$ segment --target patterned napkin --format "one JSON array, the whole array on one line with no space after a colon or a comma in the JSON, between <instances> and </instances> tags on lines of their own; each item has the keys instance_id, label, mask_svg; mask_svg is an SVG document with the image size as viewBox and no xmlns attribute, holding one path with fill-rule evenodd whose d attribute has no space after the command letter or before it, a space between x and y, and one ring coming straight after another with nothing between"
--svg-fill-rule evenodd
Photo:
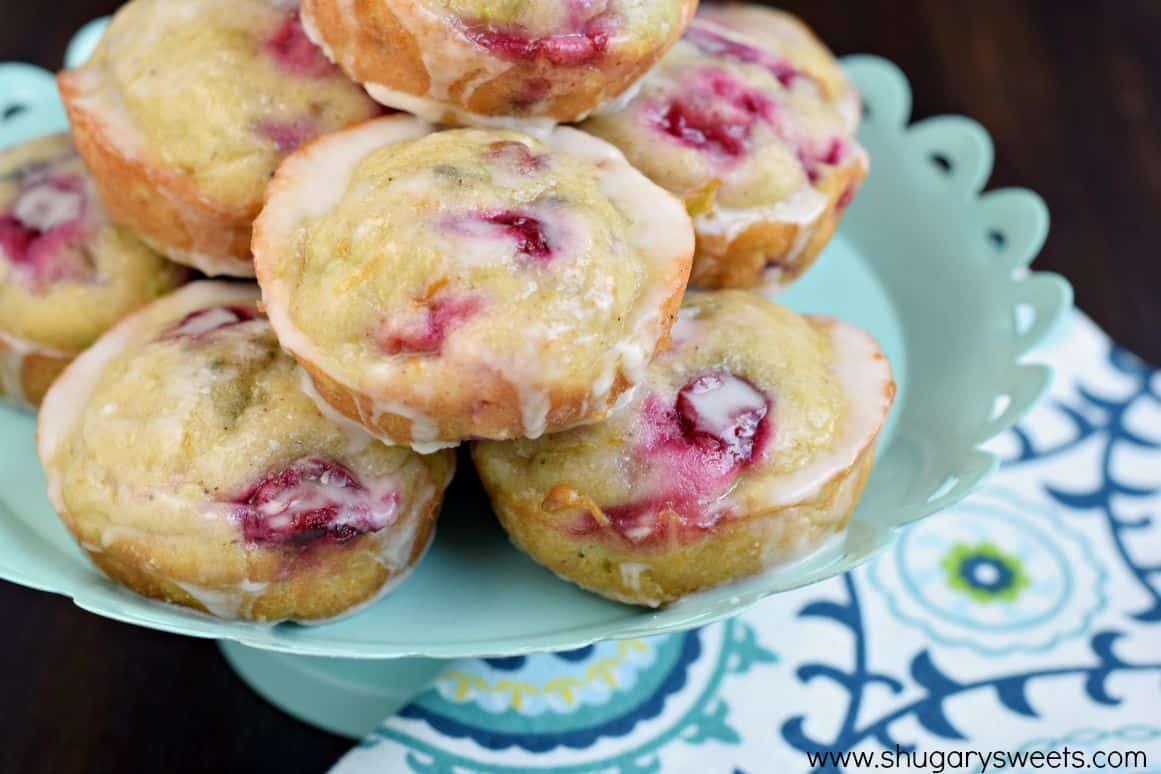
<instances>
[{"instance_id":1,"label":"patterned napkin","mask_svg":"<svg viewBox=\"0 0 1161 774\"><path fill-rule=\"evenodd\" d=\"M432 690L383 724L335 766L339 774L406 771L446 774L466 772L723 772L871 771L1011 771L1098 767L1161 772L1161 374L1112 344L1087 318L1076 312L1054 344L1034 356L1057 369L1053 393L1023 423L992 444L1006 462L987 487L955 508L914 525L884 554L855 572L800 591L775 596L735 619L687 633L596 645L558 654L454 662ZM869 756L862 761L832 757L852 752Z\"/></svg>"}]
</instances>

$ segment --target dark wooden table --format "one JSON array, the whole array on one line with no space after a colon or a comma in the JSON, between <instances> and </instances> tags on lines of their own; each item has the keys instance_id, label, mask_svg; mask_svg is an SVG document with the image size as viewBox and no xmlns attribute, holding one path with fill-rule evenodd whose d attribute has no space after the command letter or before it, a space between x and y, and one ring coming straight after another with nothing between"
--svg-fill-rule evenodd
<instances>
[{"instance_id":1,"label":"dark wooden table","mask_svg":"<svg viewBox=\"0 0 1161 774\"><path fill-rule=\"evenodd\" d=\"M1053 231L1037 267L1061 272L1075 285L1078 304L1118 340L1152 362L1161 364L1161 0L978 0L969 4L936 0L788 0L781 4L805 16L840 53L873 52L896 61L912 80L916 118L949 112L972 115L991 131L997 147L993 186L1027 186L1043 194L1053 214ZM346 741L300 724L265 704L232 676L212 643L126 626L82 612L64 599L0 583L0 601L10 632L0 643L0 655L8 666L0 691L4 743L0 747L0 772L258 771L321 772L350 746ZM71 33L87 20L114 10L117 0L58 0L50 4L0 0L0 58L56 67Z\"/></svg>"}]
</instances>

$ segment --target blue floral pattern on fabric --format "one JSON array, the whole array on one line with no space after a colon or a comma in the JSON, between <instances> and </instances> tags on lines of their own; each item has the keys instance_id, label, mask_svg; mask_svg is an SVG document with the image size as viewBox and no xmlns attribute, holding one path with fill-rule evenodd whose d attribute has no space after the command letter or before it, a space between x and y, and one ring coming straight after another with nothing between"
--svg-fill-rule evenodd
<instances>
[{"instance_id":1,"label":"blue floral pattern on fabric","mask_svg":"<svg viewBox=\"0 0 1161 774\"><path fill-rule=\"evenodd\" d=\"M1081 450L1086 445L1096 445L1100 475L1091 487L1079 488L1070 483L1045 485L1045 490L1057 503L1071 510L1098 514L1104 520L1118 556L1141 590L1149 598L1149 605L1133 615L1142 622L1161 622L1161 561L1141 562L1127 545L1132 535L1156 528L1157 512L1131 516L1129 511L1139 511L1142 501L1156 498L1161 487L1157 482L1143 486L1132 481L1113 464L1118 453L1158 451L1161 447L1161 427L1154 425L1150 431L1139 430L1132 419L1135 413L1161 406L1161 376L1137 357L1115 345L1109 345L1107 362L1112 372L1127 378L1129 386L1125 396L1104 394L1099 386L1089 383L1077 383L1073 401L1053 400L1049 408L1067 420L1072 427L1064 440L1046 444L1038 443L1026 428L1016 427L1013 432L1019 442L1018 453L1007 462L1009 466L1040 462Z\"/></svg>"},{"instance_id":2,"label":"blue floral pattern on fabric","mask_svg":"<svg viewBox=\"0 0 1161 774\"><path fill-rule=\"evenodd\" d=\"M572 677L551 668L549 662L560 655L530 657L509 679L493 682L494 668L484 660L465 662L442 676L436 688L401 712L399 718L419 721L443 737L465 740L491 752L514 748L533 756L561 748L590 751L605 740L629 737L629 752L595 761L591 764L624 772L658 771L657 749L677 738L696 744L712 741L737 745L741 737L730 724L729 707L716 696L724 680L778 660L772 651L759 645L753 632L744 622L736 621L686 634L595 645L583 661L572 654L564 660L585 665ZM374 749L387 742L409 747L408 764L416 772L443 772L454 768L472 770L481 763L433 748L421 738L385 725L363 742L363 749ZM578 700L585 690L595 686L606 698L596 706ZM550 694L556 701L542 701L537 711L528 711L528 702ZM479 770L496 771L527 770L493 763ZM490 699L495 693L503 695L499 703ZM563 771L588 769L564 766ZM639 730L657 719L648 731Z\"/></svg>"},{"instance_id":3,"label":"blue floral pattern on fabric","mask_svg":"<svg viewBox=\"0 0 1161 774\"><path fill-rule=\"evenodd\" d=\"M1054 512L1022 500L1009 490L993 487L943 516L914 526L883 556L873 562L867 577L873 587L885 597L893 615L941 644L966 646L984 655L1003 656L1018 650L1041 651L1054 647L1060 640L1084 635L1106 603L1107 575L1085 538Z\"/></svg>"}]
</instances>

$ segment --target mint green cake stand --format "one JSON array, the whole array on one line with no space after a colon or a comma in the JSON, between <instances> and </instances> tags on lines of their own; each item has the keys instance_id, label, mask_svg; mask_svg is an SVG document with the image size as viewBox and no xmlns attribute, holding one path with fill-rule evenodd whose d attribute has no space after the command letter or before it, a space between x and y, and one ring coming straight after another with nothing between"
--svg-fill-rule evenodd
<instances>
[{"instance_id":1,"label":"mint green cake stand","mask_svg":"<svg viewBox=\"0 0 1161 774\"><path fill-rule=\"evenodd\" d=\"M845 538L813 559L653 612L611 603L562 582L511 548L496 525L469 468L462 471L445 505L438 538L425 561L399 591L353 617L329 625L264 627L218 620L137 597L101 576L75 546L51 511L34 450L34 422L31 416L0 407L0 576L12 582L68 596L85 610L131 623L191 636L218 639L229 663L256 691L294 716L337 733L359 737L426 687L448 659L570 649L600 640L642 637L699 626L736 614L766 596L822 580L855 567L892 542L900 529L964 498L994 470L998 461L978 447L1020 418L1049 385L1050 371L1021 358L1051 330L1071 303L1071 289L1060 277L1026 270L1043 243L1049 218L1039 197L1020 189L981 193L991 171L993 152L987 133L969 119L944 116L909 126L910 94L906 79L890 62L859 55L844 62L865 96L867 114L861 137L873 159L871 176L820 263L781 300L796 309L833 315L873 331L894 366L899 388L897 403L882 439L872 477ZM50 74L27 65L0 64L0 146L66 126ZM71 63L86 56L100 30L98 21L81 31L69 52Z\"/></svg>"}]
</instances>

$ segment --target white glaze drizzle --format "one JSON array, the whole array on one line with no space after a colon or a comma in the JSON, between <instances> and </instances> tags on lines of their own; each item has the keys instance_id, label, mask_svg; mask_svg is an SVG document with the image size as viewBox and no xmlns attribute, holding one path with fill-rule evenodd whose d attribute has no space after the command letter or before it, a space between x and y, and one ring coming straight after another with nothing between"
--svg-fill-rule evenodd
<instances>
[{"instance_id":1,"label":"white glaze drizzle","mask_svg":"<svg viewBox=\"0 0 1161 774\"><path fill-rule=\"evenodd\" d=\"M225 307L218 307L209 309L182 323L173 331L173 335L177 336L196 337L221 327L237 323L239 319L235 313Z\"/></svg>"},{"instance_id":2,"label":"white glaze drizzle","mask_svg":"<svg viewBox=\"0 0 1161 774\"><path fill-rule=\"evenodd\" d=\"M338 411L322 397L308 373L299 367L299 387L315 404L321 414L345 433L348 438L348 450L355 452L367 443L373 440L389 445L406 445L419 454L431 454L445 449L457 447L459 442L444 442L400 441L382 433L372 431ZM371 418L363 417L364 422L370 422Z\"/></svg>"},{"instance_id":3,"label":"white glaze drizzle","mask_svg":"<svg viewBox=\"0 0 1161 774\"><path fill-rule=\"evenodd\" d=\"M692 306L685 306L679 309L678 315L670 331L671 344L675 348L679 347L692 340L698 336L699 322L698 324L699 308Z\"/></svg>"},{"instance_id":4,"label":"white glaze drizzle","mask_svg":"<svg viewBox=\"0 0 1161 774\"><path fill-rule=\"evenodd\" d=\"M647 597L623 594L613 590L607 589L600 589L600 594L613 600L624 604L640 606L647 606L653 608L658 608L662 606L661 600L651 597Z\"/></svg>"},{"instance_id":5,"label":"white glaze drizzle","mask_svg":"<svg viewBox=\"0 0 1161 774\"><path fill-rule=\"evenodd\" d=\"M340 62L331 46L322 36L319 31L312 12L310 4L301 5L299 18L304 34L324 55L331 63L344 67L349 66L349 62ZM345 27L349 29L349 16L351 12L350 4L345 0L341 0L343 7L343 11L340 15L343 19Z\"/></svg>"},{"instance_id":6,"label":"white glaze drizzle","mask_svg":"<svg viewBox=\"0 0 1161 774\"><path fill-rule=\"evenodd\" d=\"M547 420L551 405L551 400L548 392L534 384L529 380L519 380L515 385L521 406L522 425L524 434L527 438L535 439L543 435L547 427Z\"/></svg>"},{"instance_id":7,"label":"white glaze drizzle","mask_svg":"<svg viewBox=\"0 0 1161 774\"><path fill-rule=\"evenodd\" d=\"M370 97L381 104L408 112L433 123L445 123L522 131L540 139L545 139L556 125L552 119L532 117L492 116L475 113L455 105L393 89L378 83L368 83L363 85Z\"/></svg>"},{"instance_id":8,"label":"white glaze drizzle","mask_svg":"<svg viewBox=\"0 0 1161 774\"><path fill-rule=\"evenodd\" d=\"M582 121L591 116L611 115L624 111L639 95L643 86L654 70L658 68L659 63L655 63L644 75L630 85L624 92L600 105L589 114L579 117L576 122Z\"/></svg>"},{"instance_id":9,"label":"white glaze drizzle","mask_svg":"<svg viewBox=\"0 0 1161 774\"><path fill-rule=\"evenodd\" d=\"M64 359L71 355L10 335L0 330L0 385L3 389L2 399L20 405L27 403L28 397L24 394L22 378L24 364L29 356L36 355Z\"/></svg>"},{"instance_id":10,"label":"white glaze drizzle","mask_svg":"<svg viewBox=\"0 0 1161 774\"><path fill-rule=\"evenodd\" d=\"M801 225L798 229L794 241L790 248L782 259L787 265L791 264L800 256L814 234L816 222L808 225Z\"/></svg>"},{"instance_id":11,"label":"white glaze drizzle","mask_svg":"<svg viewBox=\"0 0 1161 774\"><path fill-rule=\"evenodd\" d=\"M636 591L640 591L640 584L641 574L651 569L648 564L636 562L621 562L619 567L622 583Z\"/></svg>"},{"instance_id":12,"label":"white glaze drizzle","mask_svg":"<svg viewBox=\"0 0 1161 774\"><path fill-rule=\"evenodd\" d=\"M396 401L376 401L374 409L373 421L377 424L382 414L390 414L407 419L411 424L412 440L425 445L436 443L438 439L439 428L438 421L433 417L423 412L411 408Z\"/></svg>"},{"instance_id":13,"label":"white glaze drizzle","mask_svg":"<svg viewBox=\"0 0 1161 774\"><path fill-rule=\"evenodd\" d=\"M399 515L398 494L400 490L399 482L385 478L377 478L367 482L364 490L346 485L346 481L325 470L316 482L306 478L294 486L283 489L256 509L267 527L274 530L282 530L292 527L294 521L293 512L297 510L310 511L337 506L337 510L330 524L361 526L365 523L372 531L382 529L396 522Z\"/></svg>"},{"instance_id":14,"label":"white glaze drizzle","mask_svg":"<svg viewBox=\"0 0 1161 774\"><path fill-rule=\"evenodd\" d=\"M858 130L862 117L862 101L858 92L852 87L847 86L834 102L835 107L842 117L849 134L854 135Z\"/></svg>"},{"instance_id":15,"label":"white glaze drizzle","mask_svg":"<svg viewBox=\"0 0 1161 774\"><path fill-rule=\"evenodd\" d=\"M175 581L173 583L184 591L215 617L226 619L249 618L253 616L253 607L269 584L248 581L244 581L229 588L211 588L191 583Z\"/></svg>"},{"instance_id":16,"label":"white glaze drizzle","mask_svg":"<svg viewBox=\"0 0 1161 774\"><path fill-rule=\"evenodd\" d=\"M514 64L493 55L460 35L448 34L450 23L447 17L434 12L421 1L396 5L396 19L417 39L419 51L429 78L428 95L437 100L448 100L450 87L468 76L472 76L472 81L459 98L466 104L477 86L511 70Z\"/></svg>"},{"instance_id":17,"label":"white glaze drizzle","mask_svg":"<svg viewBox=\"0 0 1161 774\"><path fill-rule=\"evenodd\" d=\"M691 408L694 429L711 435L728 443L732 438L738 416L754 412L759 416L765 416L766 396L748 382L726 373L712 382L712 387L703 390L691 389L682 393L683 398Z\"/></svg>"},{"instance_id":18,"label":"white glaze drizzle","mask_svg":"<svg viewBox=\"0 0 1161 774\"><path fill-rule=\"evenodd\" d=\"M44 232L76 219L83 211L85 198L81 192L60 189L47 181L28 188L18 197L12 210L13 216L25 226Z\"/></svg>"},{"instance_id":19,"label":"white glaze drizzle","mask_svg":"<svg viewBox=\"0 0 1161 774\"><path fill-rule=\"evenodd\" d=\"M871 336L861 329L833 320L830 335L833 352L833 372L845 395L844 411L838 435L830 449L802 467L765 484L762 489L761 502L768 508L779 508L804 502L813 497L834 478L849 470L867 447L875 440L885 421L893 399L894 390L890 366Z\"/></svg>"},{"instance_id":20,"label":"white glaze drizzle","mask_svg":"<svg viewBox=\"0 0 1161 774\"><path fill-rule=\"evenodd\" d=\"M808 231L824 212L827 204L826 198L811 185L805 184L790 197L771 205L739 209L716 206L694 218L699 233L716 236L721 235L732 242L749 227L757 223L771 222L796 224L803 231Z\"/></svg>"},{"instance_id":21,"label":"white glaze drizzle","mask_svg":"<svg viewBox=\"0 0 1161 774\"><path fill-rule=\"evenodd\" d=\"M354 454L360 452L366 445L374 440L379 440L390 445L395 445L387 441L374 437L360 424L334 409L318 392L313 382L304 369L298 366L299 387L315 404L321 415L337 427L347 437L347 452Z\"/></svg>"},{"instance_id":22,"label":"white glaze drizzle","mask_svg":"<svg viewBox=\"0 0 1161 774\"><path fill-rule=\"evenodd\" d=\"M416 493L411 510L406 514L405 518L397 520L389 529L382 530L375 535L376 546L374 557L384 568L393 573L399 572L408 565L417 537L423 509L436 494L432 487L426 487L423 491Z\"/></svg>"},{"instance_id":23,"label":"white glaze drizzle","mask_svg":"<svg viewBox=\"0 0 1161 774\"><path fill-rule=\"evenodd\" d=\"M15 405L21 406L27 403L27 397L24 393L21 376L23 367L23 357L16 353L6 350L0 353L0 387L4 391L0 398Z\"/></svg>"},{"instance_id":24,"label":"white glaze drizzle","mask_svg":"<svg viewBox=\"0 0 1161 774\"><path fill-rule=\"evenodd\" d=\"M404 583L422 562L434 542L435 536L435 530L433 527L427 542L414 563L408 565L393 575L374 593L365 600L351 607L332 617L309 620L299 620L295 622L302 626L316 626L323 625L351 617L368 609L376 604Z\"/></svg>"},{"instance_id":25,"label":"white glaze drizzle","mask_svg":"<svg viewBox=\"0 0 1161 774\"><path fill-rule=\"evenodd\" d=\"M393 89L383 84L368 82L363 85L369 96L380 104L407 112L433 123L442 123L521 131L542 140L547 140L557 123L551 118L531 116L490 115L476 113L458 105ZM613 114L624 110L640 92L644 78L636 82L620 95L604 103L591 113L593 115ZM591 115L587 113L577 117L573 122L580 123Z\"/></svg>"},{"instance_id":26,"label":"white glaze drizzle","mask_svg":"<svg viewBox=\"0 0 1161 774\"><path fill-rule=\"evenodd\" d=\"M777 295L783 292L787 289L788 284L783 276L783 270L781 266L773 265L768 267L763 271L762 282L759 292L763 295L769 297Z\"/></svg>"},{"instance_id":27,"label":"white glaze drizzle","mask_svg":"<svg viewBox=\"0 0 1161 774\"><path fill-rule=\"evenodd\" d=\"M155 251L170 258L177 263L194 268L210 277L219 277L254 278L253 261L248 258L244 260L211 255L198 251L178 248L161 242L142 232L135 232L141 241ZM200 224L193 224L191 220L184 219L200 232Z\"/></svg>"}]
</instances>

